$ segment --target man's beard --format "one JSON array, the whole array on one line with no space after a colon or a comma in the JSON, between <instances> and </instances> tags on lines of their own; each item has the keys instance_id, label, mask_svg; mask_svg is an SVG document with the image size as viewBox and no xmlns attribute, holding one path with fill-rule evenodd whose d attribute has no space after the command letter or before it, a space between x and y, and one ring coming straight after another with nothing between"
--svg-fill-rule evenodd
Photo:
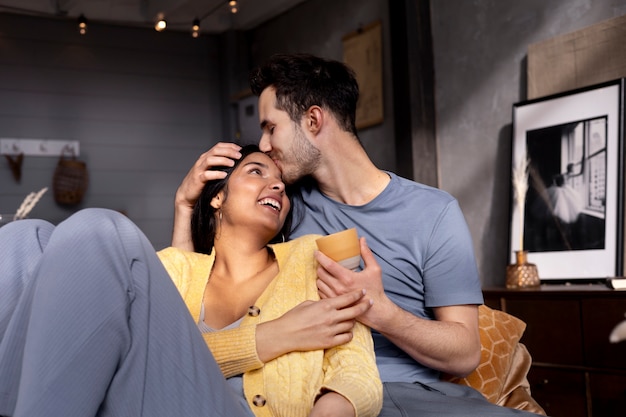
<instances>
[{"instance_id":1,"label":"man's beard","mask_svg":"<svg viewBox=\"0 0 626 417\"><path fill-rule=\"evenodd\" d=\"M320 151L311 144L305 136L300 126L296 125L294 139L288 150L287 160L283 160L282 175L284 183L292 184L304 177L312 175L320 165L321 155Z\"/></svg>"}]
</instances>

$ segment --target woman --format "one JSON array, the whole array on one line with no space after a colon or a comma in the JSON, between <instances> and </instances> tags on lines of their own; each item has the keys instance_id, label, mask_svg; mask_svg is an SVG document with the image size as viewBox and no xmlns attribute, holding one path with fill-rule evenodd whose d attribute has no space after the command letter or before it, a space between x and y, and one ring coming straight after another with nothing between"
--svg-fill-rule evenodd
<instances>
[{"instance_id":1,"label":"woman","mask_svg":"<svg viewBox=\"0 0 626 417\"><path fill-rule=\"evenodd\" d=\"M41 220L20 220L0 228L0 399L0 415L37 417L132 416L169 417L175 415L198 417L243 417L249 415L249 409L243 408L226 382L189 312L203 300L191 301L186 305L146 237L128 218L116 212L102 209L87 209L78 212L57 226ZM293 311L280 318L257 326L269 330L274 322L282 325L307 324L293 319ZM343 301L335 299L325 305L331 308L341 308L359 301L361 294L349 294ZM272 222L269 216L260 216L258 225L249 216L242 219L265 233ZM314 416L337 395L322 394L309 415ZM308 350L325 342L309 340L288 342L302 350ZM341 347L324 354L325 370L342 351ZM282 353L261 348L258 359L268 360ZM237 245L249 252L250 242L226 241L218 234L216 241ZM276 235L285 212L273 221ZM236 207L237 199L231 193L227 207ZM227 341L229 331L217 332ZM277 250L276 257L280 268L282 256ZM271 332L258 332L271 338ZM296 310L305 310L303 302ZM269 414L266 406L260 414ZM284 410L284 415L292 415L290 410ZM339 333L350 333L344 327Z\"/></svg>"},{"instance_id":2,"label":"woman","mask_svg":"<svg viewBox=\"0 0 626 417\"><path fill-rule=\"evenodd\" d=\"M268 241L286 239L284 233L290 229L289 202L280 172L271 159L253 145L241 149L242 156L224 179L207 183L195 207L192 224L195 252L188 252L172 247L157 253L176 285L226 376L242 395L253 414L259 416L376 416L380 410L382 389L374 359L370 331L361 324L354 325L352 341L339 347L324 350L296 351L263 361L259 356L238 350L237 338L247 335L253 339L257 326L280 318L287 312L305 301L319 299L316 285L315 236L308 236L288 242L268 246Z\"/></svg>"}]
</instances>

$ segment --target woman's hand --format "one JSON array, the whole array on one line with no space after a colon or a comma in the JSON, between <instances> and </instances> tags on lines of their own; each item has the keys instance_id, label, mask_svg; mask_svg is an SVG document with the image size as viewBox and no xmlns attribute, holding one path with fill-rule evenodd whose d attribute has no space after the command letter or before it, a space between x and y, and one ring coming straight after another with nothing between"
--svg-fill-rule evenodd
<instances>
[{"instance_id":1,"label":"woman's hand","mask_svg":"<svg viewBox=\"0 0 626 417\"><path fill-rule=\"evenodd\" d=\"M234 166L234 160L242 157L239 151L241 147L233 143L220 142L201 155L184 178L177 191L175 196L174 227L172 238L172 246L188 250L193 250L193 245L191 237L191 218L194 206L201 193L203 188L207 181L224 178L227 174L222 171L212 169L219 166Z\"/></svg>"},{"instance_id":2,"label":"woman's hand","mask_svg":"<svg viewBox=\"0 0 626 417\"><path fill-rule=\"evenodd\" d=\"M363 290L356 290L337 297L316 301L306 301L298 305L278 319L258 324L256 332L257 353L261 361L266 362L284 354L295 351L306 351L322 349L326 349L344 344L352 340L352 331L357 317L365 313L371 306L370 302Z\"/></svg>"},{"instance_id":3,"label":"woman's hand","mask_svg":"<svg viewBox=\"0 0 626 417\"><path fill-rule=\"evenodd\" d=\"M343 396L335 392L330 391L324 394L317 400L312 409L308 417L355 417L355 410L351 403Z\"/></svg>"}]
</instances>

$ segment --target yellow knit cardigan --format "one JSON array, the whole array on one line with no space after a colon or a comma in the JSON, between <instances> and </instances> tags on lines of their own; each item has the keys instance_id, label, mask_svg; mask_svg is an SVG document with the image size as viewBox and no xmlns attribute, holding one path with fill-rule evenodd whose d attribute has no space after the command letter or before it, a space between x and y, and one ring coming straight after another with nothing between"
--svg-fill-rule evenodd
<instances>
[{"instance_id":1,"label":"yellow knit cardigan","mask_svg":"<svg viewBox=\"0 0 626 417\"><path fill-rule=\"evenodd\" d=\"M243 373L244 394L251 409L257 417L307 417L318 395L323 391L328 390L340 393L352 403L359 417L377 416L382 406L382 386L376 366L370 330L357 322L352 341L344 345L322 351L292 352L263 364L257 356L255 333L257 324L277 318L303 301L319 299L316 286L316 263L313 256L316 235L308 235L283 244L271 245L276 257L280 272L255 302L259 315L250 314L243 318L239 328L202 334L226 378ZM157 253L182 296L194 320L199 321L202 299L215 256L184 251L174 248L167 248Z\"/></svg>"}]
</instances>

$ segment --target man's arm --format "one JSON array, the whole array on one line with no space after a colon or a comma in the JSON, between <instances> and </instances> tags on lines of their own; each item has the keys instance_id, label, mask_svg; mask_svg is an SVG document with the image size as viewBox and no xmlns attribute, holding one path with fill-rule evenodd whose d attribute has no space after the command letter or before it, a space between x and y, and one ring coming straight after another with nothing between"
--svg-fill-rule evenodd
<instances>
[{"instance_id":1,"label":"man's arm","mask_svg":"<svg viewBox=\"0 0 626 417\"><path fill-rule=\"evenodd\" d=\"M331 298L357 288L365 288L369 297L373 300L373 307L357 319L363 323L378 331L417 361L428 367L454 375L462 376L468 374L478 365L480 358L480 341L478 329L478 307L473 305L464 305L434 308L436 320L429 320L417 317L396 305L385 294L382 282L382 272L364 238L361 238L361 253L365 267L360 273L348 270L318 251L315 256L320 265L318 269L318 287L322 298Z\"/></svg>"},{"instance_id":2,"label":"man's arm","mask_svg":"<svg viewBox=\"0 0 626 417\"><path fill-rule=\"evenodd\" d=\"M174 224L172 238L172 246L186 250L193 251L193 244L191 234L191 219L195 203L199 197L206 182L212 180L224 178L227 173L217 170L212 170L212 168L220 166L234 166L234 159L238 159L242 156L239 152L241 147L233 143L228 143L220 142L199 157L185 177L177 190L175 197Z\"/></svg>"}]
</instances>

